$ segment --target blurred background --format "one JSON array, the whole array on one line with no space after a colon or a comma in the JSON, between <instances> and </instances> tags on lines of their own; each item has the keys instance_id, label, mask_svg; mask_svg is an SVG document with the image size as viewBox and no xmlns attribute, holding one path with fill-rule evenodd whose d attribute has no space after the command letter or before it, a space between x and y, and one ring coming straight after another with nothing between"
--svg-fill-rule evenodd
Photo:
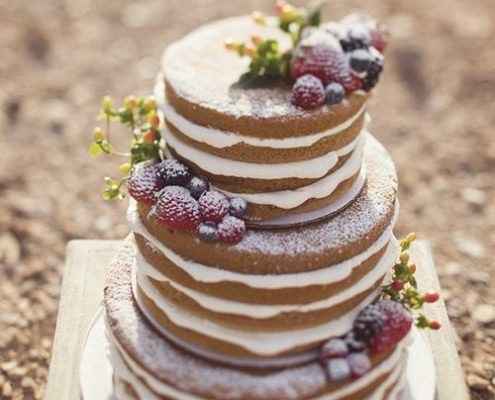
<instances>
[{"instance_id":1,"label":"blurred background","mask_svg":"<svg viewBox=\"0 0 495 400\"><path fill-rule=\"evenodd\" d=\"M127 94L149 94L164 46L204 22L257 9L271 13L272 1L154 0L133 1L59 0L0 0L0 399L38 399L42 397L54 331L65 246L69 240L79 238L123 238L127 232L123 203L106 204L100 196L103 175L116 171L112 162L93 161L86 153L102 95L110 94L120 101ZM491 0L462 1L458 0L372 0L364 1L329 1L324 17L336 19L359 7L388 24L394 38L387 57L386 72L371 103L372 130L386 145L397 163L401 185L401 213L398 234L416 231L419 237L431 240L450 315L457 330L463 365L473 399L495 399L495 267L492 258L495 248L495 108L493 103L495 91L495 3Z\"/></svg>"}]
</instances>

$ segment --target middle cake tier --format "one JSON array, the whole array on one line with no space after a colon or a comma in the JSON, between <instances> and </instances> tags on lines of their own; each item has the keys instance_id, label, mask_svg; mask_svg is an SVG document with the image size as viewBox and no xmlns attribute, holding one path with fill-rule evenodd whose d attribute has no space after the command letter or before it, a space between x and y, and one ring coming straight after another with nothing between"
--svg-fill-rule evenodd
<instances>
[{"instance_id":1,"label":"middle cake tier","mask_svg":"<svg viewBox=\"0 0 495 400\"><path fill-rule=\"evenodd\" d=\"M337 337L350 331L356 315L376 298L383 280L397 258L398 247L392 231L398 211L396 174L393 164L385 150L372 136L368 136L366 144L363 149L367 180L361 192L349 206L336 215L326 220L294 228L274 230L248 230L242 241L234 246L201 241L191 234L164 228L155 222L146 205L133 203L129 210L129 219L138 249L135 268L134 292L138 305L159 331L176 342L213 357L219 355L232 359L269 359L275 357L305 357L331 336Z\"/></svg>"}]
</instances>

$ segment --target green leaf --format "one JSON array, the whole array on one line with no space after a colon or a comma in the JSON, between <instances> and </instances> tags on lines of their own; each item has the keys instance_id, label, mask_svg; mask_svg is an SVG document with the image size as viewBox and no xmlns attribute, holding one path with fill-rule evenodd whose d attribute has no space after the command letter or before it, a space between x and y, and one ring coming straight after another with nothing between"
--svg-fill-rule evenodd
<instances>
[{"instance_id":1,"label":"green leaf","mask_svg":"<svg viewBox=\"0 0 495 400\"><path fill-rule=\"evenodd\" d=\"M91 156L96 157L104 153L101 147L98 143L94 142L89 146L89 147L88 151Z\"/></svg>"}]
</instances>

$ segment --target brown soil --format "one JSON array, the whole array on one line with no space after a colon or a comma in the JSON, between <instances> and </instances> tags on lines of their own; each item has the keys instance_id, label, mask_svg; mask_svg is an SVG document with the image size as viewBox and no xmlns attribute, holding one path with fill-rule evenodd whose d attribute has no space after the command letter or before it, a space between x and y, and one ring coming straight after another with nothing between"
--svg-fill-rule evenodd
<instances>
[{"instance_id":1,"label":"brown soil","mask_svg":"<svg viewBox=\"0 0 495 400\"><path fill-rule=\"evenodd\" d=\"M41 398L46 378L55 322L66 241L77 238L120 238L125 236L124 204L106 205L98 194L104 172L116 170L111 162L94 163L86 152L100 97L109 92L119 98L129 93L148 94L159 66L159 58L164 45L206 21L259 9L269 12L271 1L140 1L99 2L88 0L0 1L0 152L0 397L6 399ZM431 239L450 314L458 333L462 359L473 399L495 399L495 277L491 255L495 246L495 154L493 96L495 89L495 49L493 45L495 2L488 0L465 2L448 0L369 0L365 7L389 24L395 39L389 54L385 78L370 106L373 117L372 129L391 151L400 172L402 212L398 232L417 231L421 238ZM363 2L329 2L327 16L340 16ZM119 142L126 147L127 138Z\"/></svg>"}]
</instances>

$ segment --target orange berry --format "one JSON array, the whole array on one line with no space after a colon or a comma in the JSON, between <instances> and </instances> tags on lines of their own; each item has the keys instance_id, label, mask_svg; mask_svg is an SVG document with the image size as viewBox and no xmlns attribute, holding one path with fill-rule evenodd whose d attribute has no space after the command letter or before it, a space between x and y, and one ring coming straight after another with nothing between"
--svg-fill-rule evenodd
<instances>
[{"instance_id":1,"label":"orange berry","mask_svg":"<svg viewBox=\"0 0 495 400\"><path fill-rule=\"evenodd\" d=\"M429 322L429 327L433 330L438 330L441 328L441 324L438 321L434 320Z\"/></svg>"},{"instance_id":2,"label":"orange berry","mask_svg":"<svg viewBox=\"0 0 495 400\"><path fill-rule=\"evenodd\" d=\"M153 130L149 130L143 134L143 141L146 143L148 143L152 144L157 138L156 131Z\"/></svg>"},{"instance_id":3,"label":"orange berry","mask_svg":"<svg viewBox=\"0 0 495 400\"><path fill-rule=\"evenodd\" d=\"M435 292L432 292L424 294L423 298L425 302L430 303L435 303L439 298L439 294Z\"/></svg>"}]
</instances>

